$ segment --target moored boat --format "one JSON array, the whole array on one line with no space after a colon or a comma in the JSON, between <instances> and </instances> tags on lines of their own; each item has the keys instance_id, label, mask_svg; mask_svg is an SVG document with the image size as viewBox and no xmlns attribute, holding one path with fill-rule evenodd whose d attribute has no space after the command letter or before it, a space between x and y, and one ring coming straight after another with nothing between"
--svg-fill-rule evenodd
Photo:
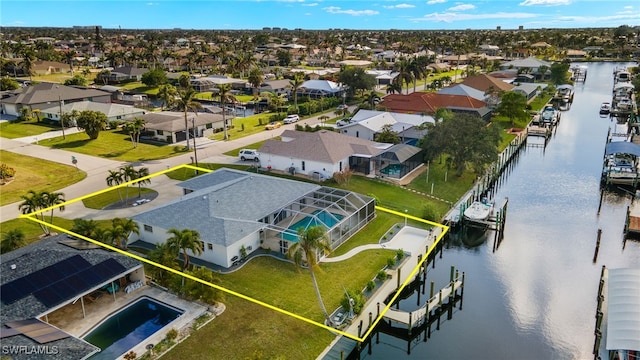
<instances>
[{"instance_id":1,"label":"moored boat","mask_svg":"<svg viewBox=\"0 0 640 360\"><path fill-rule=\"evenodd\" d=\"M611 104L608 102L603 102L600 107L600 109L599 113L602 114L609 114L611 109Z\"/></svg>"},{"instance_id":2,"label":"moored boat","mask_svg":"<svg viewBox=\"0 0 640 360\"><path fill-rule=\"evenodd\" d=\"M541 120L546 124L550 124L555 125L557 122L559 118L559 112L552 106L546 106L543 110L541 114Z\"/></svg>"},{"instance_id":3,"label":"moored boat","mask_svg":"<svg viewBox=\"0 0 640 360\"><path fill-rule=\"evenodd\" d=\"M489 202L485 199L481 201L475 201L464 211L463 215L465 219L473 221L486 221L492 213L493 207L493 203Z\"/></svg>"}]
</instances>

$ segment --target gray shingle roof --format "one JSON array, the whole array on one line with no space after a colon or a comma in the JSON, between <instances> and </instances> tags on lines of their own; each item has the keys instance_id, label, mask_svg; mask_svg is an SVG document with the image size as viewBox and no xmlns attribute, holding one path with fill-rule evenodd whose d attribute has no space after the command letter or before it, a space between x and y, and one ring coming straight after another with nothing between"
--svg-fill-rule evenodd
<instances>
[{"instance_id":1,"label":"gray shingle roof","mask_svg":"<svg viewBox=\"0 0 640 360\"><path fill-rule=\"evenodd\" d=\"M57 242L66 238L65 234L50 237L0 256L0 286L79 254L93 266L105 260L112 258L125 267L128 271L142 265L139 261L126 256L100 249L78 250ZM13 359L77 359L84 358L97 350L97 348L77 338L70 337L45 344L50 347L57 346L58 354L22 354L18 355L12 354ZM4 324L11 321L31 319L51 310L32 295L29 295L11 304L3 304L0 308L0 323ZM2 339L2 345L25 345L30 347L40 345L23 335L17 335ZM83 294L77 294L65 301L71 301ZM15 264L15 269L10 268Z\"/></svg>"},{"instance_id":2,"label":"gray shingle roof","mask_svg":"<svg viewBox=\"0 0 640 360\"><path fill-rule=\"evenodd\" d=\"M71 100L76 100L87 99L92 97L111 96L108 92L101 91L96 89L83 89L52 83L41 83L24 88L18 95L0 100L1 103L30 105L51 102L57 103L60 100L66 101Z\"/></svg>"},{"instance_id":3,"label":"gray shingle roof","mask_svg":"<svg viewBox=\"0 0 640 360\"><path fill-rule=\"evenodd\" d=\"M167 111L158 113L154 112L147 113L141 117L145 122L145 128L151 130L160 130L172 132L185 131L184 118L184 113L180 112L171 112ZM206 112L198 112L197 115L193 112L189 112L187 115L188 121L188 126L192 128L191 118L195 118L195 126L201 126L207 124L211 124L219 122L222 124L222 114L214 114Z\"/></svg>"},{"instance_id":4,"label":"gray shingle roof","mask_svg":"<svg viewBox=\"0 0 640 360\"><path fill-rule=\"evenodd\" d=\"M269 139L260 147L259 152L263 154L268 154L286 156L291 156L297 159L312 161L317 161L327 163L334 163L355 154L367 156L374 156L390 145L377 143L369 140L353 137L332 131L322 130L315 132L306 132L287 130L281 134L282 139L289 138L293 139L289 141L282 141Z\"/></svg>"},{"instance_id":5,"label":"gray shingle roof","mask_svg":"<svg viewBox=\"0 0 640 360\"><path fill-rule=\"evenodd\" d=\"M220 169L216 171L182 183L181 186L195 191L179 199L148 211L135 215L132 219L141 223L166 229L174 228L181 229L190 229L198 231L203 241L227 246L268 225L257 221L279 210L291 202L321 187L318 185L227 169Z\"/></svg>"}]
</instances>

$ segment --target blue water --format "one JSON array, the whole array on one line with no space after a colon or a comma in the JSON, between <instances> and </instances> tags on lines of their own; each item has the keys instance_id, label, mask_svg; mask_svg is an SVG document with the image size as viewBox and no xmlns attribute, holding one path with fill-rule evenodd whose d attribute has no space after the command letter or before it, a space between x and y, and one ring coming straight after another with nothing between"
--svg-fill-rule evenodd
<instances>
[{"instance_id":1,"label":"blue water","mask_svg":"<svg viewBox=\"0 0 640 360\"><path fill-rule=\"evenodd\" d=\"M303 228L305 229L310 226L323 226L329 229L339 222L335 220L334 217L339 220L343 219L343 215L337 214L330 214L325 210L317 210L312 213L317 217L309 216L302 219L290 226L288 228L285 232L282 232L281 237L285 240L296 242L298 241L297 230L299 228ZM335 217L330 216L332 215Z\"/></svg>"},{"instance_id":2,"label":"blue water","mask_svg":"<svg viewBox=\"0 0 640 360\"><path fill-rule=\"evenodd\" d=\"M180 316L182 312L173 309L151 299L147 298L142 298L109 318L83 338L84 340L100 348L102 351L89 358L92 359L107 359L111 360L120 356Z\"/></svg>"},{"instance_id":3,"label":"blue water","mask_svg":"<svg viewBox=\"0 0 640 360\"><path fill-rule=\"evenodd\" d=\"M390 176L394 176L398 177L404 165L400 164L391 164L379 171L382 173Z\"/></svg>"}]
</instances>

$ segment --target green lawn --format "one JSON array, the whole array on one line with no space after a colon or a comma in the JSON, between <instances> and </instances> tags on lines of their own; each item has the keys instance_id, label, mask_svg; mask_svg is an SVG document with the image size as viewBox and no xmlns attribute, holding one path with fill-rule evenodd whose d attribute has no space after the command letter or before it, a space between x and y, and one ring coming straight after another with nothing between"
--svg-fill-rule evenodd
<instances>
[{"instance_id":1,"label":"green lawn","mask_svg":"<svg viewBox=\"0 0 640 360\"><path fill-rule=\"evenodd\" d=\"M158 145L142 143L138 144L137 148L133 148L129 136L118 130L101 131L98 138L94 140L89 139L85 133L70 134L66 136L66 140L61 137L40 141L40 145L96 156L117 160L129 162L154 160L166 158L185 153L185 149L181 146L175 145Z\"/></svg>"},{"instance_id":2,"label":"green lawn","mask_svg":"<svg viewBox=\"0 0 640 360\"><path fill-rule=\"evenodd\" d=\"M82 201L85 207L99 210L117 202L123 200L128 197L129 201L135 201L138 197L138 186L129 186L125 188L116 189L84 199ZM140 194L156 193L153 189L142 187L140 189Z\"/></svg>"},{"instance_id":3,"label":"green lawn","mask_svg":"<svg viewBox=\"0 0 640 360\"><path fill-rule=\"evenodd\" d=\"M23 246L40 240L43 232L39 224L30 220L22 218L17 218L0 223L0 228L2 234L14 229L20 229L25 235L26 242ZM73 226L73 220L68 219L57 216L54 216L53 225L59 226L66 229L71 229ZM101 228L110 228L112 223L111 220L95 220ZM49 222L50 220L49 213L46 213L45 221ZM53 214L57 215L64 214L56 210ZM56 232L56 229L51 231Z\"/></svg>"},{"instance_id":4,"label":"green lawn","mask_svg":"<svg viewBox=\"0 0 640 360\"><path fill-rule=\"evenodd\" d=\"M9 138L11 139L39 135L50 131L61 130L59 126L43 123L45 122L37 122L37 118L33 120L20 122L16 121L0 123L0 137Z\"/></svg>"},{"instance_id":5,"label":"green lawn","mask_svg":"<svg viewBox=\"0 0 640 360\"><path fill-rule=\"evenodd\" d=\"M194 169L183 168L166 173L165 175L174 180L184 181L192 178L196 176ZM250 171L251 165L220 164L208 163L199 163L199 167L214 170L224 167L234 169L245 171Z\"/></svg>"},{"instance_id":6,"label":"green lawn","mask_svg":"<svg viewBox=\"0 0 640 360\"><path fill-rule=\"evenodd\" d=\"M157 95L159 90L159 87L149 87L140 82L130 82L128 83L116 85L117 86L130 91L137 93L141 93L149 95Z\"/></svg>"},{"instance_id":7,"label":"green lawn","mask_svg":"<svg viewBox=\"0 0 640 360\"><path fill-rule=\"evenodd\" d=\"M395 224L404 222L404 217L394 215L381 211L377 211L375 220L372 221L354 235L345 243L329 255L332 257L343 255L352 249L362 245L373 244L377 244L381 236Z\"/></svg>"},{"instance_id":8,"label":"green lawn","mask_svg":"<svg viewBox=\"0 0 640 360\"><path fill-rule=\"evenodd\" d=\"M2 195L0 198L0 206L10 204L21 200L20 196L26 194L29 190L42 191L56 191L82 180L86 177L86 173L78 169L71 165L64 165L57 163L28 156L0 150L0 161L15 169L16 173L13 181L0 187L0 191Z\"/></svg>"},{"instance_id":9,"label":"green lawn","mask_svg":"<svg viewBox=\"0 0 640 360\"><path fill-rule=\"evenodd\" d=\"M265 125L269 123L269 118L273 113L263 113L245 117L234 117L230 122L231 127L226 130L230 139L235 139L265 131ZM219 140L223 140L224 136L223 132L218 132L209 137L210 139ZM244 124L244 130L242 129Z\"/></svg>"}]
</instances>

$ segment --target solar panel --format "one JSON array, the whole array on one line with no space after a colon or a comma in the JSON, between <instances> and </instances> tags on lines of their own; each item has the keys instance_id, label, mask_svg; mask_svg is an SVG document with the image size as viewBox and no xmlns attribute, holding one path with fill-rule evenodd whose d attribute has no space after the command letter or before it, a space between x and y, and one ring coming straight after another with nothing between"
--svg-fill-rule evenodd
<instances>
[{"instance_id":1,"label":"solar panel","mask_svg":"<svg viewBox=\"0 0 640 360\"><path fill-rule=\"evenodd\" d=\"M120 273L124 272L127 269L114 259L110 258L102 262L83 270L83 271L64 277L44 288L35 292L34 296L46 306L51 307L57 305L62 302L90 289L92 287L104 282Z\"/></svg>"},{"instance_id":2,"label":"solar panel","mask_svg":"<svg viewBox=\"0 0 640 360\"><path fill-rule=\"evenodd\" d=\"M54 283L60 279L90 267L92 265L80 255L76 255L51 265L3 285L0 288L0 300L6 304L10 304Z\"/></svg>"}]
</instances>

